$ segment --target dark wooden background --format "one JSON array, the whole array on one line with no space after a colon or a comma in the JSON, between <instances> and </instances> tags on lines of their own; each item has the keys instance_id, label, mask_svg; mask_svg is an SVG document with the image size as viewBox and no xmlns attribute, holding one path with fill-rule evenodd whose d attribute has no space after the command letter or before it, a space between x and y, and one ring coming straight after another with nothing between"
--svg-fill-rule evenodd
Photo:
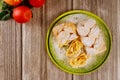
<instances>
[{"instance_id":1,"label":"dark wooden background","mask_svg":"<svg viewBox=\"0 0 120 80\"><path fill-rule=\"evenodd\" d=\"M47 0L45 5L41 8L37 9L32 9L33 11L33 19L29 22L25 24L21 24L17 23L13 20L6 21L4 22L0 21L0 80L120 80L120 49L119 51L120 45L120 15L120 5L119 7L120 0ZM84 75L74 75L66 73L57 68L51 61L48 55L47 55L45 43L46 34L49 26L54 19L61 14L67 11L72 10L77 10L75 9L80 10L78 9L86 10L92 12L100 17L106 22L110 29L112 34L113 40L112 50L110 56L104 65L101 67L96 71L92 73Z\"/></svg>"}]
</instances>

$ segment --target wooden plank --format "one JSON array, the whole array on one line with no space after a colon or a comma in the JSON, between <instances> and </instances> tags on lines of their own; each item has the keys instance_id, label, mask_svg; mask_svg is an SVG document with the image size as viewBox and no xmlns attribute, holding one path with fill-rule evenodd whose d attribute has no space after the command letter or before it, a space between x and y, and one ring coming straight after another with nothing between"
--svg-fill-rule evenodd
<instances>
[{"instance_id":1,"label":"wooden plank","mask_svg":"<svg viewBox=\"0 0 120 80\"><path fill-rule=\"evenodd\" d=\"M42 33L43 28L44 28L46 27L41 24L43 24L42 11L43 13L42 8L38 9L35 9L31 10L33 11L33 19L29 22L27 24L23 24L22 33L22 41L23 49L22 54L23 52L22 59L22 73L23 71L22 76L22 80L47 80L45 79L46 77L46 53L44 51L45 43L42 42L46 40L42 38L45 36L43 32Z\"/></svg>"},{"instance_id":2,"label":"wooden plank","mask_svg":"<svg viewBox=\"0 0 120 80\"><path fill-rule=\"evenodd\" d=\"M118 2L117 7L117 14L118 12L117 17L118 17L117 20L118 31L116 32L118 33L117 42L118 43L117 46L117 50L118 56L117 57L118 61L117 65L118 63L117 69L118 67L117 77L118 75L118 80L120 80L120 75L119 77L120 71L120 14L119 16L120 12L120 0L118 0L117 4Z\"/></svg>"},{"instance_id":3,"label":"wooden plank","mask_svg":"<svg viewBox=\"0 0 120 80\"><path fill-rule=\"evenodd\" d=\"M81 9L89 11L95 13L93 14L97 14L99 16L106 22L110 29L112 33L113 39L113 47L109 58L107 62L98 70L90 74L82 76L76 76L74 75L73 79L76 80L118 80L117 77L117 57L118 53L117 52L117 48L116 48L118 43L117 42L115 39L117 38L117 0L78 0L76 1L77 0L73 1L73 9Z\"/></svg>"},{"instance_id":4,"label":"wooden plank","mask_svg":"<svg viewBox=\"0 0 120 80\"><path fill-rule=\"evenodd\" d=\"M1 28L2 24L1 22L0 25L0 74L1 80L4 80L4 73L5 75L4 70L4 56L2 48L2 26Z\"/></svg>"},{"instance_id":5,"label":"wooden plank","mask_svg":"<svg viewBox=\"0 0 120 80\"><path fill-rule=\"evenodd\" d=\"M65 12L72 9L72 1L70 0L47 0L46 7L45 8L46 12L45 10L46 21L46 25L45 25L47 28L47 30L49 26L56 17ZM72 75L64 72L57 68L51 61L48 55L47 56L47 80L72 80ZM44 30L45 32L44 33L48 32Z\"/></svg>"},{"instance_id":6,"label":"wooden plank","mask_svg":"<svg viewBox=\"0 0 120 80\"><path fill-rule=\"evenodd\" d=\"M58 16L64 12L69 11L67 10L72 10L72 0L47 0L46 5L42 8L33 10L34 13L33 18L29 23L23 25L22 32L22 36L21 33L21 25L16 23L12 20L4 22L0 22L0 80L72 80L72 75L64 72L59 69L52 63L47 54L45 45L45 41L46 33L51 22ZM120 43L119 38L120 40L120 34L116 34L120 32L120 15L119 17L120 11L120 5L119 7L120 1L118 0L118 9L117 8L117 0L73 0L73 9L82 9L90 11L96 14L105 20L111 30L113 38L113 47L111 53L111 54L108 60L99 70L89 74L81 76L75 75L73 77L74 80L120 80L120 75L119 77L120 71L120 56L119 51ZM22 46L21 43L21 35L22 37ZM23 53L22 57L21 58L21 53ZM118 15L117 13L116 9L117 10L118 10ZM23 47L22 49L20 48ZM22 65L22 70L21 68Z\"/></svg>"},{"instance_id":7,"label":"wooden plank","mask_svg":"<svg viewBox=\"0 0 120 80\"><path fill-rule=\"evenodd\" d=\"M21 80L21 28L20 24L16 24L13 20L9 20L11 21L0 22L0 80Z\"/></svg>"}]
</instances>

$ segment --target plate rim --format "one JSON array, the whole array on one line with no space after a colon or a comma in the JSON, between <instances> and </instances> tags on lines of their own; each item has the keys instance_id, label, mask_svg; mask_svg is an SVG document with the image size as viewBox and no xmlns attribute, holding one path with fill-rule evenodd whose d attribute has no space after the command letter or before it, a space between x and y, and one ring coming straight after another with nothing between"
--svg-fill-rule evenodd
<instances>
[{"instance_id":1,"label":"plate rim","mask_svg":"<svg viewBox=\"0 0 120 80\"><path fill-rule=\"evenodd\" d=\"M60 69L66 72L71 74L82 75L91 73L97 70L101 67L102 67L103 63L104 65L105 63L110 55L110 54L112 47L112 37L111 32L109 28L105 22L106 21L102 21L104 20L100 18L100 17L93 13L85 10L70 10L72 11L68 11L64 13L63 13L56 18L55 19L50 25L47 31L46 40L46 45L47 53L49 56L52 62ZM68 14L72 14L73 13L80 13L88 15L92 16L91 15L96 18L101 22L103 23L101 24L104 24L107 30L109 35L110 40L109 44L110 42L109 52L108 50L108 55L106 55L105 59L99 66L92 70L88 72L83 73L73 72L67 70L62 67L56 62L52 56L50 51L49 48L49 41L48 43L49 39L49 35L51 31L51 29L54 27L52 26L62 18L60 17L64 17L68 15Z\"/></svg>"}]
</instances>

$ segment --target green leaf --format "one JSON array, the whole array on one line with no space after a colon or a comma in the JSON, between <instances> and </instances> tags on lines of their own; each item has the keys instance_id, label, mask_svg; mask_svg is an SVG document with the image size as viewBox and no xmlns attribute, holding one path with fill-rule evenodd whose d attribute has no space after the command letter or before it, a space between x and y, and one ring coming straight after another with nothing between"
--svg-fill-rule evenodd
<instances>
[{"instance_id":1,"label":"green leaf","mask_svg":"<svg viewBox=\"0 0 120 80\"><path fill-rule=\"evenodd\" d=\"M0 11L2 8L3 0L0 0Z\"/></svg>"},{"instance_id":2,"label":"green leaf","mask_svg":"<svg viewBox=\"0 0 120 80\"><path fill-rule=\"evenodd\" d=\"M4 2L3 2L2 6L2 10L5 10L9 8L9 5Z\"/></svg>"},{"instance_id":3,"label":"green leaf","mask_svg":"<svg viewBox=\"0 0 120 80\"><path fill-rule=\"evenodd\" d=\"M11 11L14 7L9 5L4 2L3 2L2 6L2 10L10 10Z\"/></svg>"},{"instance_id":4,"label":"green leaf","mask_svg":"<svg viewBox=\"0 0 120 80\"><path fill-rule=\"evenodd\" d=\"M0 12L0 20L4 20L2 21L7 20L11 18L11 12L6 10L7 11L4 11Z\"/></svg>"},{"instance_id":5,"label":"green leaf","mask_svg":"<svg viewBox=\"0 0 120 80\"><path fill-rule=\"evenodd\" d=\"M2 11L0 13L0 20L3 20L1 21L6 20L7 20L11 18L11 15L13 7L9 5L4 2L2 4Z\"/></svg>"}]
</instances>

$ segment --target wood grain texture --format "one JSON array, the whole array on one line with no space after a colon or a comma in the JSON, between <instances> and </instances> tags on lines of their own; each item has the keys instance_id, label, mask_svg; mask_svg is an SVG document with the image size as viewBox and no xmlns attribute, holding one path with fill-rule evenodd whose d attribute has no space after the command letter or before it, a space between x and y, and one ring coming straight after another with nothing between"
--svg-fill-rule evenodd
<instances>
[{"instance_id":1,"label":"wood grain texture","mask_svg":"<svg viewBox=\"0 0 120 80\"><path fill-rule=\"evenodd\" d=\"M33 13L33 19L29 22L23 25L15 23L13 20L11 20L4 22L0 22L0 80L120 80L120 75L119 77L120 71L120 53L119 55L120 49L119 50L120 44L120 0L46 0L46 4L43 7L39 8L34 8L32 9ZM83 75L75 75L69 74L61 70L54 65L47 54L46 49L45 38L46 40L46 34L50 24L51 24L56 17L65 12L71 10L77 10L75 9L80 10L78 9L86 10L92 12L102 18L107 24L110 29L112 34L113 40L112 50L108 59L102 67L101 67L96 71L89 74Z\"/></svg>"},{"instance_id":2,"label":"wood grain texture","mask_svg":"<svg viewBox=\"0 0 120 80\"><path fill-rule=\"evenodd\" d=\"M120 80L120 75L119 77L120 71L120 14L119 16L120 12L120 0L118 0L117 3L117 24L118 28L117 33L118 33L117 40L117 50L118 56L117 57L118 61L117 65L118 63L118 73L117 71L118 80Z\"/></svg>"},{"instance_id":3,"label":"wood grain texture","mask_svg":"<svg viewBox=\"0 0 120 80\"><path fill-rule=\"evenodd\" d=\"M33 10L35 14L32 16L34 16L32 20L32 21L27 24L24 24L22 30L22 38L23 42L22 43L23 48L22 65L23 63L22 70L23 74L22 75L22 79L25 80L56 80L71 80L72 76L73 75L68 75L67 73L63 72L54 66L49 59L46 55L47 55L45 43L46 34L47 32L47 28L48 28L50 23L62 12L59 12L65 10L69 9L70 6L67 6L67 1L60 1L53 0L53 1L48 1L47 0L46 5L42 6L44 7L40 9L35 9ZM51 5L52 2L61 3L61 4L62 5L58 5L55 4ZM62 7L59 6L63 5L64 2L65 2L65 5ZM56 10L58 8L60 9L57 12ZM55 9L52 9L56 7L54 6L57 6ZM59 76L63 76L59 78L58 78ZM57 13L52 13L55 12ZM47 6L48 5L50 6Z\"/></svg>"},{"instance_id":4,"label":"wood grain texture","mask_svg":"<svg viewBox=\"0 0 120 80\"><path fill-rule=\"evenodd\" d=\"M46 16L45 14L46 18L46 22L47 26L46 24L47 30L49 26L56 17L65 12L72 9L72 4L71 6L72 2L71 0L51 0L53 1L49 0L48 0L46 4L46 9L45 7L46 12L45 10ZM70 74L68 74L64 72L59 69L53 64L48 56L47 57L47 80L72 80L72 75ZM47 33L47 31L44 32Z\"/></svg>"},{"instance_id":5,"label":"wood grain texture","mask_svg":"<svg viewBox=\"0 0 120 80\"><path fill-rule=\"evenodd\" d=\"M46 60L46 56L44 55L47 53L43 53L44 48L42 48L46 45L42 43L44 39L41 38L44 38L42 37L46 35L42 34L42 28L45 26L42 26L42 9L33 9L34 14L33 15L33 19L28 23L27 24L23 24L22 31L22 47L23 45L22 52L22 65L23 63L22 68L22 80L43 80L42 77L45 79L46 77L46 75L44 71L46 68L46 63L45 65Z\"/></svg>"},{"instance_id":6,"label":"wood grain texture","mask_svg":"<svg viewBox=\"0 0 120 80\"><path fill-rule=\"evenodd\" d=\"M21 80L21 26L20 24L16 24L12 19L11 21L1 22L0 23L0 80Z\"/></svg>"}]
</instances>

